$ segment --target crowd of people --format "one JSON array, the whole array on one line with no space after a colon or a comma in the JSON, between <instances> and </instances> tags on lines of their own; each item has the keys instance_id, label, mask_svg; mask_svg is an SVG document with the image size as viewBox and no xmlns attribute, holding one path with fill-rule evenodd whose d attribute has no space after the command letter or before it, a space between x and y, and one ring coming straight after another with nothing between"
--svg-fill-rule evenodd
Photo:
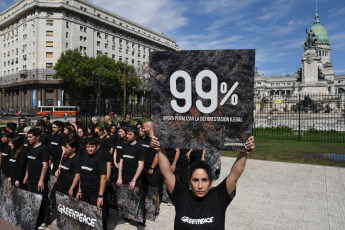
<instances>
[{"instance_id":1,"label":"crowd of people","mask_svg":"<svg viewBox=\"0 0 345 230\"><path fill-rule=\"evenodd\" d=\"M182 186L188 187L201 178L192 180L194 173L188 174L188 168L195 170L199 168L206 169L207 173L207 181L212 182L212 171L207 164L200 164L205 158L205 150L201 150L170 148L161 149L153 131L153 124L150 120L142 124L141 120L135 120L132 126L129 117L124 121L114 124L109 115L104 116L104 126L100 125L97 117L93 117L89 126L85 126L81 118L77 118L75 122L64 122L56 120L50 124L50 116L45 116L42 120L38 120L34 128L27 126L25 118L21 118L18 129L16 123L8 122L5 127L1 127L1 156L0 160L1 172L12 186L35 193L42 194L42 203L36 225L37 229L44 229L49 225L50 205L48 198L48 186L49 174L57 176L61 185L58 190L66 195L102 208L103 212L103 226L106 230L107 201L105 197L107 191L112 187L121 188L124 184L129 186L129 190L133 191L136 186L144 190L149 186L157 188L155 214L159 215L159 205L162 199L164 182L175 206L180 208L182 200L178 197L183 190ZM234 196L235 185L232 180L222 187L222 192ZM187 221L175 221L176 226L183 226ZM248 148L252 151L254 141L250 138ZM196 185L195 191L195 197L201 194ZM228 199L224 199L224 205L230 203ZM235 175L237 180L241 172ZM145 226L145 222L140 224Z\"/></svg>"}]
</instances>

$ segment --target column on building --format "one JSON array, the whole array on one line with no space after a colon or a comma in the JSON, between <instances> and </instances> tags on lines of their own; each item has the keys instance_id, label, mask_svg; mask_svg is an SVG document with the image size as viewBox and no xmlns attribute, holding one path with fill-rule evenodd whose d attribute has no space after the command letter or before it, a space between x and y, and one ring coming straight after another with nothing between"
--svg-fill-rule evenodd
<instances>
[{"instance_id":1,"label":"column on building","mask_svg":"<svg viewBox=\"0 0 345 230\"><path fill-rule=\"evenodd\" d=\"M47 105L46 104L46 94L45 89L43 86L41 89L42 93L42 97L41 106Z\"/></svg>"}]
</instances>

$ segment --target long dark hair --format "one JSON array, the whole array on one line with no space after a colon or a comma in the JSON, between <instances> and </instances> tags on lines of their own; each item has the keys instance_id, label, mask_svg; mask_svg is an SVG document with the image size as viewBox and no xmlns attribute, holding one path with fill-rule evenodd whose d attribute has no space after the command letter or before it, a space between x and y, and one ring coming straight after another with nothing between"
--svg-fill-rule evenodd
<instances>
[{"instance_id":1,"label":"long dark hair","mask_svg":"<svg viewBox=\"0 0 345 230\"><path fill-rule=\"evenodd\" d=\"M14 153L14 158L17 158L19 154L22 150L24 148L24 144L22 138L18 136L19 137L16 137L12 139L11 138L11 142L13 146L12 152Z\"/></svg>"}]
</instances>

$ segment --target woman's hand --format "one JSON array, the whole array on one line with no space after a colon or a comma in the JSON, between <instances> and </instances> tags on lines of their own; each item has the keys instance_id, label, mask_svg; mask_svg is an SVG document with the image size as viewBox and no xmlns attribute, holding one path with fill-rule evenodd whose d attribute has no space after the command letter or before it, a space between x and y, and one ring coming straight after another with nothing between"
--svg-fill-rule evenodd
<instances>
[{"instance_id":1,"label":"woman's hand","mask_svg":"<svg viewBox=\"0 0 345 230\"><path fill-rule=\"evenodd\" d=\"M247 154L251 153L255 148L254 142L254 138L252 135L250 138L249 136L247 143L246 141L245 149Z\"/></svg>"},{"instance_id":2,"label":"woman's hand","mask_svg":"<svg viewBox=\"0 0 345 230\"><path fill-rule=\"evenodd\" d=\"M81 192L77 192L76 198L77 200L81 200L82 196L82 192L80 191Z\"/></svg>"}]
</instances>

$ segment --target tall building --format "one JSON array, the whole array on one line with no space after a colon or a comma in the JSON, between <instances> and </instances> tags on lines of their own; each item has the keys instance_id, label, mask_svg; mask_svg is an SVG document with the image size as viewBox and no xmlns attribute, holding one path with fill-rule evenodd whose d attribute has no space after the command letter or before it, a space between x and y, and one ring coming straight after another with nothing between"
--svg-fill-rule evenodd
<instances>
[{"instance_id":1,"label":"tall building","mask_svg":"<svg viewBox=\"0 0 345 230\"><path fill-rule=\"evenodd\" d=\"M315 48L316 54L319 60L318 63L319 72L324 76L324 82L326 82L327 88L328 93L336 94L345 93L345 75L334 75L333 65L331 61L331 52L330 43L328 38L328 34L326 30L321 24L317 10L316 9L315 19L311 28L307 33L307 37L304 46L305 50L308 42L308 33L314 33L316 38L315 44ZM268 77L261 75L256 71L255 78L255 93L256 97L279 95L280 96L284 96L290 95L294 93L298 93L300 87L297 79L300 76L296 75L283 77L279 76ZM302 68L300 71L303 72Z\"/></svg>"},{"instance_id":2,"label":"tall building","mask_svg":"<svg viewBox=\"0 0 345 230\"><path fill-rule=\"evenodd\" d=\"M0 107L4 110L36 107L42 105L69 105L68 96L64 92L62 80L53 79L54 72L53 68L61 53L67 50L77 48L82 54L94 57L102 53L117 61L125 61L134 66L147 88L148 82L143 70L148 64L149 52L159 50L179 50L175 41L162 34L130 21L84 0L22 0L0 13L0 101ZM143 85L141 91L147 90Z\"/></svg>"}]
</instances>

